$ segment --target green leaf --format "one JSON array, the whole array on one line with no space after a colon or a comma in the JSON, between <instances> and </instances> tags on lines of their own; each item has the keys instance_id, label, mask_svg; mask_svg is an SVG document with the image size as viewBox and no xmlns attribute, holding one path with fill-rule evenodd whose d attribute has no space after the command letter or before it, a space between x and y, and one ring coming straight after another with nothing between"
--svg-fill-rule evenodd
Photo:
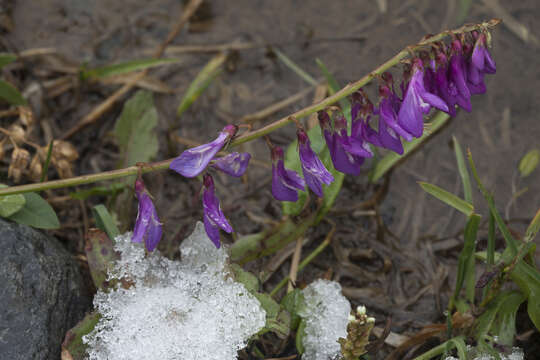
<instances>
[{"instance_id":1,"label":"green leaf","mask_svg":"<svg viewBox=\"0 0 540 360\"><path fill-rule=\"evenodd\" d=\"M31 192L29 193L24 193L25 203L23 207L20 210L8 217L10 220L37 228L48 229L56 229L60 227L60 224L56 213L46 200L36 193Z\"/></svg>"},{"instance_id":2,"label":"green leaf","mask_svg":"<svg viewBox=\"0 0 540 360\"><path fill-rule=\"evenodd\" d=\"M403 142L404 154L400 155L394 152L390 152L384 156L381 160L378 161L370 176L370 182L376 182L391 169L402 161L421 145L429 139L442 127L447 123L450 118L450 116L444 112L438 111L433 117L431 122L430 131L425 131L421 138L416 138L409 142Z\"/></svg>"},{"instance_id":3,"label":"green leaf","mask_svg":"<svg viewBox=\"0 0 540 360\"><path fill-rule=\"evenodd\" d=\"M114 183L109 185L92 187L92 188L70 193L70 197L79 200L85 200L92 196L115 196L125 190L127 185L124 183Z\"/></svg>"},{"instance_id":4,"label":"green leaf","mask_svg":"<svg viewBox=\"0 0 540 360\"><path fill-rule=\"evenodd\" d=\"M114 240L120 233L116 224L114 220L110 214L107 209L102 203L93 207L92 212L95 219L96 226L103 231L105 231L110 239L114 241Z\"/></svg>"},{"instance_id":5,"label":"green leaf","mask_svg":"<svg viewBox=\"0 0 540 360\"><path fill-rule=\"evenodd\" d=\"M88 314L78 323L71 329L67 331L65 338L62 344L62 359L65 360L69 359L74 360L83 360L87 358L86 350L88 346L82 342L82 336L89 334L95 327L102 316L96 312L92 312Z\"/></svg>"},{"instance_id":6,"label":"green leaf","mask_svg":"<svg viewBox=\"0 0 540 360\"><path fill-rule=\"evenodd\" d=\"M475 331L475 338L479 340L484 339L486 335L499 336L499 344L510 346L513 344L515 333L515 321L516 313L520 305L526 298L522 292L516 291L503 291L498 294L488 305L486 309L476 321Z\"/></svg>"},{"instance_id":7,"label":"green leaf","mask_svg":"<svg viewBox=\"0 0 540 360\"><path fill-rule=\"evenodd\" d=\"M26 201L24 196L21 194L15 194L11 195L0 196L0 217L8 217L20 210L24 205ZM0 188L4 188L9 187L4 184L0 184Z\"/></svg>"},{"instance_id":8,"label":"green leaf","mask_svg":"<svg viewBox=\"0 0 540 360\"><path fill-rule=\"evenodd\" d=\"M419 185L427 192L438 199L454 208L467 216L471 216L474 211L473 205L470 203L437 186L435 185L424 182L419 182Z\"/></svg>"},{"instance_id":9,"label":"green leaf","mask_svg":"<svg viewBox=\"0 0 540 360\"><path fill-rule=\"evenodd\" d=\"M296 335L295 342L296 348L297 350L300 355L304 353L305 349L304 350L303 340L305 333L306 322L302 319L300 322Z\"/></svg>"},{"instance_id":10,"label":"green leaf","mask_svg":"<svg viewBox=\"0 0 540 360\"><path fill-rule=\"evenodd\" d=\"M285 309L281 308L279 304L266 293L259 293L257 292L252 294L259 300L262 308L266 311L266 323L264 328L259 333L259 335L263 334L269 331L275 333L279 337L283 339L288 338L290 331L290 318L289 314Z\"/></svg>"},{"instance_id":11,"label":"green leaf","mask_svg":"<svg viewBox=\"0 0 540 360\"><path fill-rule=\"evenodd\" d=\"M304 295L300 289L294 289L294 290L286 294L281 301L281 305L288 311L291 317L290 327L292 331L296 330L300 324L301 318L298 314L304 306Z\"/></svg>"},{"instance_id":12,"label":"green leaf","mask_svg":"<svg viewBox=\"0 0 540 360\"><path fill-rule=\"evenodd\" d=\"M468 354L467 346L463 338L461 337L457 337L449 340L448 343L454 345L456 348L458 354L458 358L461 360L467 360L467 352Z\"/></svg>"},{"instance_id":13,"label":"green leaf","mask_svg":"<svg viewBox=\"0 0 540 360\"><path fill-rule=\"evenodd\" d=\"M518 168L521 177L526 177L530 175L534 171L538 165L540 161L540 150L536 149L532 149L520 160Z\"/></svg>"},{"instance_id":14,"label":"green leaf","mask_svg":"<svg viewBox=\"0 0 540 360\"><path fill-rule=\"evenodd\" d=\"M106 290L115 286L116 281L108 281L107 279L109 270L113 267L115 261L119 259L119 255L115 252L113 242L102 229L90 229L86 238L85 250L91 277L97 289Z\"/></svg>"},{"instance_id":15,"label":"green leaf","mask_svg":"<svg viewBox=\"0 0 540 360\"><path fill-rule=\"evenodd\" d=\"M167 64L175 63L180 61L180 59L170 58L162 58L158 59L145 59L133 60L111 65L89 69L84 69L81 74L83 79L94 78L96 79L119 75L136 71L142 70Z\"/></svg>"},{"instance_id":16,"label":"green leaf","mask_svg":"<svg viewBox=\"0 0 540 360\"><path fill-rule=\"evenodd\" d=\"M206 89L217 76L221 73L223 64L228 56L224 53L220 53L211 59L197 75L188 88L177 109L177 116L181 116Z\"/></svg>"},{"instance_id":17,"label":"green leaf","mask_svg":"<svg viewBox=\"0 0 540 360\"><path fill-rule=\"evenodd\" d=\"M243 284L250 293L254 293L258 292L259 288L259 281L255 275L250 272L246 271L238 264L232 263L228 268L233 272L235 281Z\"/></svg>"},{"instance_id":18,"label":"green leaf","mask_svg":"<svg viewBox=\"0 0 540 360\"><path fill-rule=\"evenodd\" d=\"M521 291L527 295L527 310L529 317L537 329L540 330L540 275L537 269L521 260L515 266L513 270L510 274L510 278L517 284Z\"/></svg>"},{"instance_id":19,"label":"green leaf","mask_svg":"<svg viewBox=\"0 0 540 360\"><path fill-rule=\"evenodd\" d=\"M17 58L18 57L14 54L10 53L0 53L0 69L4 66L10 63L15 61Z\"/></svg>"},{"instance_id":20,"label":"green leaf","mask_svg":"<svg viewBox=\"0 0 540 360\"><path fill-rule=\"evenodd\" d=\"M462 149L460 144L455 136L453 136L453 144L459 172L463 184L464 192L464 200L472 204L473 203L472 194L472 188L469 174L467 169L465 160Z\"/></svg>"},{"instance_id":21,"label":"green leaf","mask_svg":"<svg viewBox=\"0 0 540 360\"><path fill-rule=\"evenodd\" d=\"M19 91L12 85L4 80L0 80L0 98L8 102L9 104L17 106L22 105L26 105L27 101L23 98Z\"/></svg>"},{"instance_id":22,"label":"green leaf","mask_svg":"<svg viewBox=\"0 0 540 360\"><path fill-rule=\"evenodd\" d=\"M475 280L475 259L474 254L475 252L477 232L481 217L476 214L472 214L469 218L464 233L464 239L465 239L463 248L458 258L458 265L455 290L449 305L451 311L458 298L464 283L466 287L466 298L470 304L474 304Z\"/></svg>"},{"instance_id":23,"label":"green leaf","mask_svg":"<svg viewBox=\"0 0 540 360\"><path fill-rule=\"evenodd\" d=\"M280 60L290 69L309 84L315 86L319 83L312 77L312 76L302 69L288 57L283 53L276 48L271 49L276 55L279 60Z\"/></svg>"},{"instance_id":24,"label":"green leaf","mask_svg":"<svg viewBox=\"0 0 540 360\"><path fill-rule=\"evenodd\" d=\"M156 156L158 149L158 143L157 136L154 130L157 124L158 117L151 92L143 90L139 90L125 104L122 112L115 125L114 132L120 148L121 162L120 167L125 167L134 165L138 162L147 162Z\"/></svg>"}]
</instances>

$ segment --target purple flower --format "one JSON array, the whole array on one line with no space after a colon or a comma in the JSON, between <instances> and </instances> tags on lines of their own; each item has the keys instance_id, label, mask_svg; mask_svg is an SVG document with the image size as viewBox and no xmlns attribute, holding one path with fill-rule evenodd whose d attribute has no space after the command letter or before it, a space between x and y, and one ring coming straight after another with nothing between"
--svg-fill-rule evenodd
<instances>
[{"instance_id":1,"label":"purple flower","mask_svg":"<svg viewBox=\"0 0 540 360\"><path fill-rule=\"evenodd\" d=\"M358 175L360 172L360 167L363 162L363 158L352 154L346 151L344 147L345 142L348 144L349 137L347 135L347 126L345 118L340 114L334 119L335 127L332 129L330 117L326 111L320 111L318 114L320 125L327 144L332 161L336 170L347 174Z\"/></svg>"},{"instance_id":2,"label":"purple flower","mask_svg":"<svg viewBox=\"0 0 540 360\"><path fill-rule=\"evenodd\" d=\"M203 207L204 217L203 217L205 229L208 236L213 242L218 249L220 246L220 237L219 228L223 229L226 233L231 233L233 230L227 219L225 217L220 207L219 200L215 195L215 189L213 179L209 174L205 174L203 178Z\"/></svg>"},{"instance_id":3,"label":"purple flower","mask_svg":"<svg viewBox=\"0 0 540 360\"><path fill-rule=\"evenodd\" d=\"M420 137L423 132L423 114L428 114L432 106L443 111L448 111L448 107L444 101L438 96L427 91L424 86L423 66L420 59L415 59L412 66L412 75L407 87L398 115L398 124L409 133L415 137Z\"/></svg>"},{"instance_id":4,"label":"purple flower","mask_svg":"<svg viewBox=\"0 0 540 360\"><path fill-rule=\"evenodd\" d=\"M140 178L135 181L135 192L138 199L138 213L132 237L132 242L141 242L144 240L146 248L150 252L154 250L162 237L162 225L159 220L157 213L151 198L145 187L143 182Z\"/></svg>"},{"instance_id":5,"label":"purple flower","mask_svg":"<svg viewBox=\"0 0 540 360\"><path fill-rule=\"evenodd\" d=\"M300 159L305 181L310 189L319 197L323 197L322 185L321 183L328 185L332 183L334 179L332 175L324 166L320 160L311 148L309 139L304 130L298 129L297 133Z\"/></svg>"},{"instance_id":6,"label":"purple flower","mask_svg":"<svg viewBox=\"0 0 540 360\"><path fill-rule=\"evenodd\" d=\"M471 61L475 68L482 72L490 74L494 74L496 71L496 65L489 52L486 47L486 35L483 33L479 34L474 47L471 58Z\"/></svg>"},{"instance_id":7,"label":"purple flower","mask_svg":"<svg viewBox=\"0 0 540 360\"><path fill-rule=\"evenodd\" d=\"M410 141L412 140L412 135L400 126L397 121L401 102L398 97L390 88L387 84L380 86L379 93L381 97L379 105L379 138L383 147L391 150L399 154L403 154L403 147L400 138L401 135L405 140Z\"/></svg>"},{"instance_id":8,"label":"purple flower","mask_svg":"<svg viewBox=\"0 0 540 360\"><path fill-rule=\"evenodd\" d=\"M273 147L271 151L272 161L272 194L277 200L284 201L289 201L296 202L298 199L298 190L305 190L305 182L294 170L285 169L284 164L284 156L282 148L278 147Z\"/></svg>"},{"instance_id":9,"label":"purple flower","mask_svg":"<svg viewBox=\"0 0 540 360\"><path fill-rule=\"evenodd\" d=\"M486 87L484 81L484 77L485 73L492 74L496 72L496 66L487 49L485 44L486 40L484 33L479 35L475 34L477 38L471 57L467 63L467 84L471 94L481 94L486 92Z\"/></svg>"},{"instance_id":10,"label":"purple flower","mask_svg":"<svg viewBox=\"0 0 540 360\"><path fill-rule=\"evenodd\" d=\"M467 69L463 53L461 42L455 39L452 43L452 51L453 53L450 59L448 74L448 86L453 89L458 105L468 112L471 112L471 105L470 100L471 94L467 85Z\"/></svg>"},{"instance_id":11,"label":"purple flower","mask_svg":"<svg viewBox=\"0 0 540 360\"><path fill-rule=\"evenodd\" d=\"M242 176L245 172L249 163L251 156L249 153L242 153L234 152L222 157L214 160L211 166L216 168L231 176L236 177Z\"/></svg>"},{"instance_id":12,"label":"purple flower","mask_svg":"<svg viewBox=\"0 0 540 360\"><path fill-rule=\"evenodd\" d=\"M186 150L178 157L173 160L170 165L170 169L175 171L186 177L194 177L200 174L207 167L209 163L214 157L223 147L236 133L237 127L233 125L226 125L215 140L209 143L205 144Z\"/></svg>"}]
</instances>

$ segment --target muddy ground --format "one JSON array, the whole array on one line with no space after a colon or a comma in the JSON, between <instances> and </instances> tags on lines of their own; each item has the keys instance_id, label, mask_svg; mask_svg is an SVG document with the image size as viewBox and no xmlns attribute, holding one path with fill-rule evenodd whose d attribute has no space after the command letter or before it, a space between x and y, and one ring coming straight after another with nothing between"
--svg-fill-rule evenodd
<instances>
[{"instance_id":1,"label":"muddy ground","mask_svg":"<svg viewBox=\"0 0 540 360\"><path fill-rule=\"evenodd\" d=\"M442 132L392 173L388 193L371 211L365 212L358 206L377 190L364 177L346 177L344 188L328 218L337 228L332 245L299 276L300 285L330 272L340 280L353 304L364 304L376 315L379 328L391 316L393 332L410 335L426 325L443 321L443 314L454 280L465 217L424 193L416 181L427 181L459 194L463 193L450 140L454 135L464 147L471 149L482 180L494 192L497 205L518 234L540 206L538 172L520 181L516 167L523 154L540 144L540 98L537 90L540 83L540 45L534 35L540 33L540 6L536 0L502 2L505 14L491 1L474 1L465 22L478 22L501 16L504 22L493 31L493 56L497 64L497 74L487 78L487 94L474 97L472 113L461 112ZM227 123L237 123L243 117L307 88L307 84L272 55L267 45L275 46L311 75L321 77L314 60L319 57L342 84L357 80L409 44L415 43L426 34L456 27L460 1L398 0L380 1L284 1L225 0L208 2L167 50L167 56L180 58L181 62L150 71L174 92L154 95L159 116L160 159L170 158L186 147L174 142L168 147L169 128L177 127L176 136L204 143ZM2 0L2 50L11 52L47 48L64 59L53 65L39 56L28 57L12 79L29 92L36 117L42 124L32 136L44 146L51 137L59 139L119 86L84 83L54 94L43 91L43 82L67 75L83 63L95 66L148 57L177 21L183 2L170 0L112 2L105 0L21 0L14 3ZM263 165L249 167L247 183L223 177L217 183L224 213L230 218L238 235L260 231L281 217L279 204L270 195L269 154L262 140L245 146ZM197 194L201 184L166 171L145 176L167 228L160 248L173 254L179 242L203 215ZM122 107L121 101L112 110L70 138L81 156L74 166L76 176L115 168L119 157L111 132ZM236 42L263 44L233 52L226 70L181 118L176 117L176 106L195 75L215 53L180 52L181 46L226 44ZM61 217L63 228L54 232L76 256L83 254L83 236L86 226L91 226L90 207L107 199L92 198L82 203L61 197L69 193L68 189L50 192L48 197L65 200L53 202ZM256 128L310 104L314 100L312 92L297 102L254 124ZM331 227L325 222L308 233L305 254L322 240ZM292 125L272 137L276 142L285 144L295 136ZM269 289L289 272L288 260L267 283ZM533 36L524 40L512 27L513 22L528 29ZM488 214L480 193L473 193L479 214ZM514 192L528 186L527 193L508 206ZM525 344L531 345L539 339L538 332L526 338ZM382 358L393 349L385 345L375 358ZM38 93L27 90L34 84L40 85ZM531 328L526 323L521 331ZM485 225L481 237L485 239Z\"/></svg>"}]
</instances>

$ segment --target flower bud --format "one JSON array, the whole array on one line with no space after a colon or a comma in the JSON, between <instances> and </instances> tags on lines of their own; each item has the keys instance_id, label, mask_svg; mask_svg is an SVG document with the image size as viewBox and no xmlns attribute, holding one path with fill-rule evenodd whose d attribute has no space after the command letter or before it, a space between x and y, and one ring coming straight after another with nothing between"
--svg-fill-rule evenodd
<instances>
[{"instance_id":1,"label":"flower bud","mask_svg":"<svg viewBox=\"0 0 540 360\"><path fill-rule=\"evenodd\" d=\"M12 153L11 161L10 165L8 169L8 177L13 178L14 182L19 183L23 170L25 170L28 164L30 159L30 155L28 151L24 149L20 148L15 148Z\"/></svg>"}]
</instances>

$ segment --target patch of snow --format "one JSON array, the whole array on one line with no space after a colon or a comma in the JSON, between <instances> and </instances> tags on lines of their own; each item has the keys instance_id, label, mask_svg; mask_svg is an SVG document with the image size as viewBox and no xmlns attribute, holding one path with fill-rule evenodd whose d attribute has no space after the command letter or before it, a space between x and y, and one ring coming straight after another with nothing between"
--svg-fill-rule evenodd
<instances>
[{"instance_id":1,"label":"patch of snow","mask_svg":"<svg viewBox=\"0 0 540 360\"><path fill-rule=\"evenodd\" d=\"M156 251L145 256L144 244L131 243L131 233L125 234L115 238L115 249L121 253L121 260L117 261L110 274L111 278L126 278L135 284L128 289L121 288L107 293L99 291L94 299L94 307L103 316L93 331L82 339L88 346L88 353L91 360L173 360L180 359L237 360L237 352L246 346L248 339L265 325L265 313L257 299L250 294L243 285L234 281L227 270L227 252L222 248L217 250L206 234L203 224L198 222L192 235L181 244L182 261L167 260Z\"/></svg>"},{"instance_id":2,"label":"patch of snow","mask_svg":"<svg viewBox=\"0 0 540 360\"><path fill-rule=\"evenodd\" d=\"M524 360L524 354L522 349L518 347L514 347L509 355L499 354L501 360ZM477 351L473 348L470 347L468 357L472 354L475 358L471 357L472 360L494 360L497 359L493 356L488 354L475 355L473 354ZM445 360L459 360L458 358L451 356L445 358Z\"/></svg>"},{"instance_id":3,"label":"patch of snow","mask_svg":"<svg viewBox=\"0 0 540 360\"><path fill-rule=\"evenodd\" d=\"M305 334L303 338L304 353L302 357L303 360L325 360L339 358L341 355L341 348L338 342L338 338L347 338L347 326L351 310L351 306L349 302L341 293L341 286L337 282L320 279L312 283L303 290L305 301L305 307L299 313L305 322Z\"/></svg>"}]
</instances>

